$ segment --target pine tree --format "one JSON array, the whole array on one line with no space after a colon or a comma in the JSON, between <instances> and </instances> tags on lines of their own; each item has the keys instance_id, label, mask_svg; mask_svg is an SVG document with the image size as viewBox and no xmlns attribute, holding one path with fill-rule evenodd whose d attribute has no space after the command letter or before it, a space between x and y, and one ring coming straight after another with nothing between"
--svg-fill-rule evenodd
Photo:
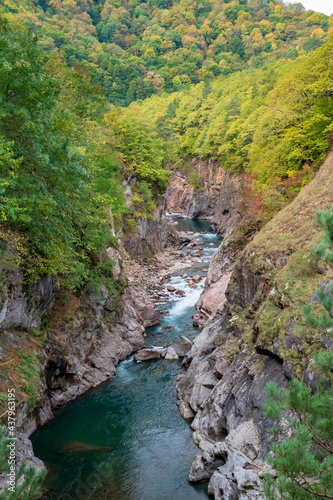
<instances>
[{"instance_id":1,"label":"pine tree","mask_svg":"<svg viewBox=\"0 0 333 500\"><path fill-rule=\"evenodd\" d=\"M39 471L33 466L24 461L18 468L15 479L16 486L15 487L15 492L10 491L7 487L0 495L0 500L38 500L42 495L41 486L44 480L47 471L45 468ZM0 427L0 473L4 472L8 473L8 462L7 447L8 441L6 435L6 428L1 426Z\"/></svg>"},{"instance_id":2,"label":"pine tree","mask_svg":"<svg viewBox=\"0 0 333 500\"><path fill-rule=\"evenodd\" d=\"M286 425L291 432L291 438L283 440L279 445L275 444L271 447L273 454L268 460L278 476L266 475L264 482L264 490L267 498L271 500L278 498L303 500L324 498L333 499L333 351L321 351L314 356L314 370L321 378L315 393L300 380L295 379L290 382L288 389L281 391L274 383L270 382L267 387L269 398L265 406L266 415L270 418L280 421L280 427L275 428L276 434L281 433L281 423L286 433ZM309 327L317 329L325 335L333 337L333 284L320 287L316 295L316 300L322 307L322 313L314 314L310 305L304 306L303 312L306 323ZM315 254L331 266L333 266L333 205L330 211L321 211L316 214L316 220L325 232L320 243L314 250Z\"/></svg>"}]
</instances>

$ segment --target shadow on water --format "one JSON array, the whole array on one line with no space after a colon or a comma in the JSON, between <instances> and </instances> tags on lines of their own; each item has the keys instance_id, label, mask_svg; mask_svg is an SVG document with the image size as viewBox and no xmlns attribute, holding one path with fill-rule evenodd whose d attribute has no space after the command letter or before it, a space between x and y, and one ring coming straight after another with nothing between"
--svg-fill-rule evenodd
<instances>
[{"instance_id":1,"label":"shadow on water","mask_svg":"<svg viewBox=\"0 0 333 500\"><path fill-rule=\"evenodd\" d=\"M89 391L73 402L54 412L55 418L33 434L32 439L35 454L47 463L49 470L45 485L49 492L45 498L71 500L192 500L207 499L207 484L193 486L186 481L191 463L198 450L192 441L189 423L183 420L177 409L176 402L175 380L180 370L180 362L158 361L135 363L132 356L117 366L117 377ZM199 332L193 327L190 319L194 311L194 305L202 290L203 280L196 289L189 288L187 281L179 276L173 276L170 281L176 284L177 288L184 289L187 295L166 303L161 308L169 313L163 315L161 324L148 329L147 345L170 344L181 334L193 339ZM185 272L189 275L201 274L221 240L212 234L204 234L204 262ZM178 220L177 230L209 231L209 222L192 220ZM214 250L209 245L212 241L217 245Z\"/></svg>"}]
</instances>

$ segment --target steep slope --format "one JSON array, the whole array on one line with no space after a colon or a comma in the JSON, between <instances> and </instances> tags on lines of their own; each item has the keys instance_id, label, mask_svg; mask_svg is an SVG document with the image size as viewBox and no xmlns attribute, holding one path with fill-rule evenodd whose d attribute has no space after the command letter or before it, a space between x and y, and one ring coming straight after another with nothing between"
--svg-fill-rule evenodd
<instances>
[{"instance_id":1,"label":"steep slope","mask_svg":"<svg viewBox=\"0 0 333 500\"><path fill-rule=\"evenodd\" d=\"M211 286L224 291L218 312L196 339L177 386L180 410L185 418L196 415L192 425L194 431L193 438L204 452L193 464L189 479L194 481L210 477L220 465L218 458L222 456L224 465L214 475L210 482L210 490L216 499L226 498L227 492L233 492L236 498L260 498L260 479L265 468L263 460L268 451L272 437L266 430L272 425L263 414L262 407L265 400L265 384L272 379L283 388L291 377L300 377L315 388L316 379L311 372L311 357L316 350L330 347L329 341L305 326L301 311L303 304L315 300L315 291L321 283L328 283L332 278L331 274L312 257L310 251L320 238L320 232L314 221L314 211L329 208L333 201L331 185L333 174L333 153L329 153L315 179L305 187L294 201L275 216L253 239L241 252L232 249L232 235L224 240L210 267L209 280L202 301L209 295Z\"/></svg>"}]
</instances>

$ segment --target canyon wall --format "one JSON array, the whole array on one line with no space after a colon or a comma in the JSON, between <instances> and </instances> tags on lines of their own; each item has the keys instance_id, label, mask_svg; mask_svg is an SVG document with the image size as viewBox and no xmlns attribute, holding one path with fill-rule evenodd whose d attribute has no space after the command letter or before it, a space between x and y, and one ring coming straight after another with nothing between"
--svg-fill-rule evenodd
<instances>
[{"instance_id":1,"label":"canyon wall","mask_svg":"<svg viewBox=\"0 0 333 500\"><path fill-rule=\"evenodd\" d=\"M235 251L226 238L211 263L205 289L199 302L205 309L205 315L198 310L195 320L206 325L196 340L187 358L177 386L179 409L184 418L192 418L193 438L203 452L193 461L189 481L209 480L209 492L217 499L262 499L261 478L269 468L264 461L273 438L267 431L273 424L263 414L263 405L266 399L265 387L271 379L284 388L292 377L300 377L314 389L319 380L311 370L311 355L315 345L329 349L332 343L323 334L315 338L307 330L302 313L302 306L307 302L316 300L316 291L320 284L332 282L331 272L313 260L311 250L322 236L314 218L314 211L330 209L333 199L330 183L333 173L333 154L330 152L314 180L306 186L292 203L278 213L246 246L243 251Z\"/></svg>"},{"instance_id":2,"label":"canyon wall","mask_svg":"<svg viewBox=\"0 0 333 500\"><path fill-rule=\"evenodd\" d=\"M212 226L219 236L226 236L240 219L240 215L238 212L238 205L241 193L242 181L242 176L233 174L226 172L218 162L211 160L205 160L193 159L191 165L189 174L183 174L179 172L175 172L170 181L166 196L166 207L170 212L177 213L193 218L211 219ZM195 187L191 187L191 174L196 174Z\"/></svg>"}]
</instances>

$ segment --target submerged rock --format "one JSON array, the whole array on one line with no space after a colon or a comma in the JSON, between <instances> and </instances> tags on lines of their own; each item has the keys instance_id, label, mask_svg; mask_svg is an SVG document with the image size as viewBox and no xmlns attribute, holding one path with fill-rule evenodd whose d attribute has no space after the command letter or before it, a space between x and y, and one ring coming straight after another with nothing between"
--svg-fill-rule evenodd
<instances>
[{"instance_id":1,"label":"submerged rock","mask_svg":"<svg viewBox=\"0 0 333 500\"><path fill-rule=\"evenodd\" d=\"M113 448L109 446L88 444L83 442L75 441L70 441L66 443L61 449L59 453L64 455L71 454L82 454L91 453L112 452Z\"/></svg>"},{"instance_id":2,"label":"submerged rock","mask_svg":"<svg viewBox=\"0 0 333 500\"><path fill-rule=\"evenodd\" d=\"M142 349L135 354L134 359L136 361L141 361L139 362L155 359L160 359L161 357L161 353L159 350L155 349Z\"/></svg>"}]
</instances>

